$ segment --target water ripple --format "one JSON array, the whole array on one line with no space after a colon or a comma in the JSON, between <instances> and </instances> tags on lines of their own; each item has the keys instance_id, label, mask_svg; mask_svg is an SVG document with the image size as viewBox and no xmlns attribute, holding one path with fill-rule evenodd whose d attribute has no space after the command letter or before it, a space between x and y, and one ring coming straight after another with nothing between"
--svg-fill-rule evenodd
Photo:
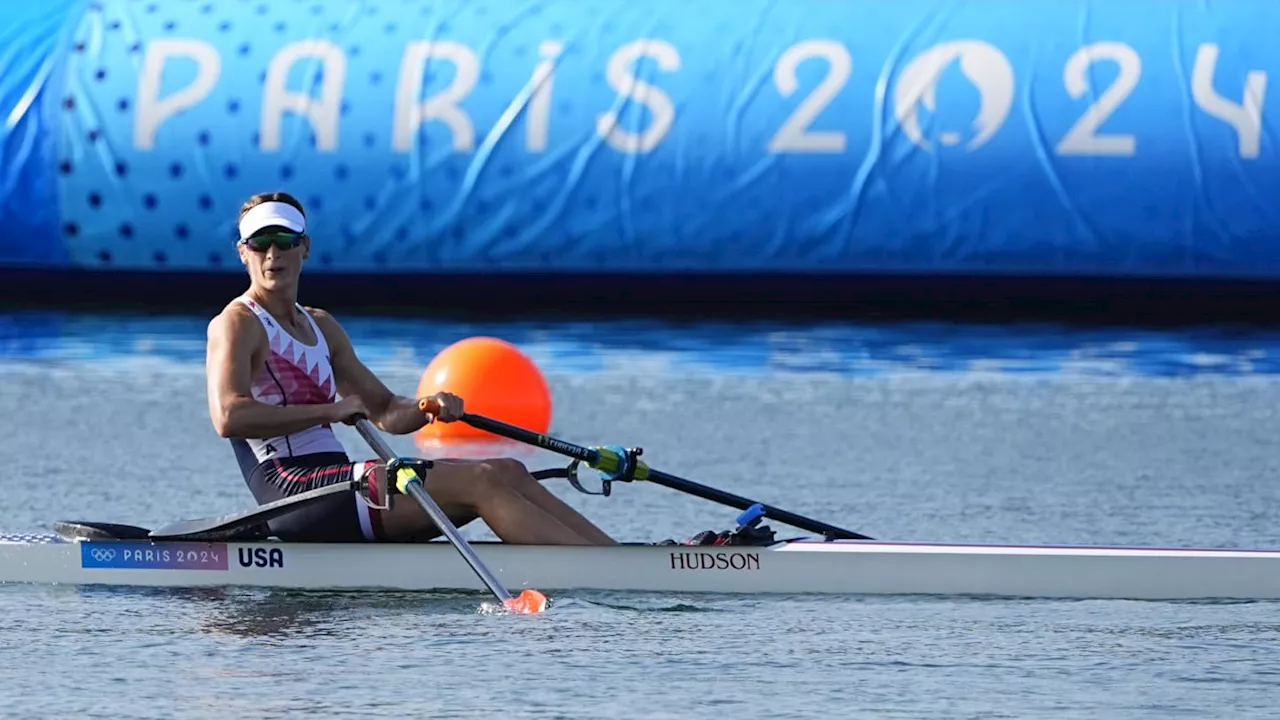
<instances>
[{"instance_id":1,"label":"water ripple","mask_svg":"<svg viewBox=\"0 0 1280 720\"><path fill-rule=\"evenodd\" d=\"M1095 376L1203 376L1271 375L1280 372L1280 332L1240 328L1212 327L1166 330L1135 328L1080 328L1043 323L988 325L917 322L884 324L817 322L807 324L762 322L578 321L490 323L357 317L343 319L363 358L384 368L421 369L446 345L474 334L497 336L516 343L549 373L690 374L815 374L866 376L935 373ZM49 367L88 362L103 370L122 362L203 363L207 318L182 316L102 315L50 311L0 314L0 361L8 365L34 363Z\"/></svg>"},{"instance_id":2,"label":"water ripple","mask_svg":"<svg viewBox=\"0 0 1280 720\"><path fill-rule=\"evenodd\" d=\"M263 718L572 718L618 720L718 717L1022 718L1152 720L1180 717L1274 718L1280 602L1152 602L912 597L736 596L585 592L552 598L552 611L535 617L486 614L487 594L0 586L0 717ZM559 323L495 325L353 318L347 324L363 355L396 390L411 391L423 367L444 344L473 334L500 335L528 350L548 372L556 399L555 433L570 440L641 445L655 467L884 538L955 541L1276 547L1280 542L1280 488L1274 438L1280 386L1275 376L1280 337L1221 328L1172 331L899 324ZM2 518L7 530L46 529L54 518L91 517L145 525L242 509L251 501L227 444L209 426L202 373L205 319L31 313L0 316L0 414L9 419L0 447L11 471ZM638 482L604 499L551 488L620 540L651 541L726 526L738 512ZM471 526L464 536L490 540L487 528Z\"/></svg>"}]
</instances>

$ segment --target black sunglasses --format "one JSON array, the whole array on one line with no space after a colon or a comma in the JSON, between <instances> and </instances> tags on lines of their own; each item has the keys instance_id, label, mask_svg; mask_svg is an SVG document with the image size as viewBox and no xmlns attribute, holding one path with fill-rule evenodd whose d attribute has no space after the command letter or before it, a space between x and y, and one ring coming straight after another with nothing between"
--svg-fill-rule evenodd
<instances>
[{"instance_id":1,"label":"black sunglasses","mask_svg":"<svg viewBox=\"0 0 1280 720\"><path fill-rule=\"evenodd\" d=\"M259 235L240 240L240 242L256 252L266 252L272 245L281 250L290 250L298 247L306 236L304 233L297 233L284 232Z\"/></svg>"}]
</instances>

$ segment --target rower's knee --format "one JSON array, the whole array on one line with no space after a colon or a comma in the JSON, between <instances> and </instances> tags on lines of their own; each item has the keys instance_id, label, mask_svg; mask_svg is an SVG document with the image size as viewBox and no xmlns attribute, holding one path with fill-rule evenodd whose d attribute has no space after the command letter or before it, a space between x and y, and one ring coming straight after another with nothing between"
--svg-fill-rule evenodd
<instances>
[{"instance_id":1,"label":"rower's knee","mask_svg":"<svg viewBox=\"0 0 1280 720\"><path fill-rule=\"evenodd\" d=\"M508 488L517 492L527 492L530 485L538 485L537 480L532 476L523 462L512 458L496 458L485 461L493 473L497 475Z\"/></svg>"},{"instance_id":2,"label":"rower's knee","mask_svg":"<svg viewBox=\"0 0 1280 720\"><path fill-rule=\"evenodd\" d=\"M495 458L484 461L489 466L491 470L506 479L522 479L528 476L528 471L523 462L513 458Z\"/></svg>"},{"instance_id":3,"label":"rower's knee","mask_svg":"<svg viewBox=\"0 0 1280 720\"><path fill-rule=\"evenodd\" d=\"M453 470L459 474L453 476L458 482L454 487L458 499L464 506L477 512L482 512L493 503L504 502L507 497L520 494L517 485L509 480L501 464L496 465L488 461L470 462Z\"/></svg>"},{"instance_id":4,"label":"rower's knee","mask_svg":"<svg viewBox=\"0 0 1280 720\"><path fill-rule=\"evenodd\" d=\"M476 462L470 468L472 476L471 481L474 492L481 497L491 497L495 495L515 492L519 493L521 488L528 482L536 482L529 474L524 464L518 460L506 458L495 458Z\"/></svg>"},{"instance_id":5,"label":"rower's knee","mask_svg":"<svg viewBox=\"0 0 1280 720\"><path fill-rule=\"evenodd\" d=\"M508 490L507 485L501 472L487 462L479 462L470 467L471 481L471 486L479 497L489 496Z\"/></svg>"}]
</instances>

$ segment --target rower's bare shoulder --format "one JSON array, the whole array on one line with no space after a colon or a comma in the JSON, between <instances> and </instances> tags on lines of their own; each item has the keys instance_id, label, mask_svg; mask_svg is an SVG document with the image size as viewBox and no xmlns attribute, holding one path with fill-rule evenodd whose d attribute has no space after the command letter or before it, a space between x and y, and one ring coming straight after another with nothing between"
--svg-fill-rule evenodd
<instances>
[{"instance_id":1,"label":"rower's bare shoulder","mask_svg":"<svg viewBox=\"0 0 1280 720\"><path fill-rule=\"evenodd\" d=\"M310 306L303 306L304 310L312 317L325 336L327 341L331 344L335 342L344 343L348 342L345 330L334 316L324 309Z\"/></svg>"},{"instance_id":2,"label":"rower's bare shoulder","mask_svg":"<svg viewBox=\"0 0 1280 720\"><path fill-rule=\"evenodd\" d=\"M309 314L319 323L328 323L337 324L336 319L326 310L312 306L302 306L305 311Z\"/></svg>"},{"instance_id":3,"label":"rower's bare shoulder","mask_svg":"<svg viewBox=\"0 0 1280 720\"><path fill-rule=\"evenodd\" d=\"M265 331L251 310L241 303L233 301L209 321L207 329L207 334L210 341L218 340L230 343L245 342L256 344L266 340Z\"/></svg>"}]
</instances>

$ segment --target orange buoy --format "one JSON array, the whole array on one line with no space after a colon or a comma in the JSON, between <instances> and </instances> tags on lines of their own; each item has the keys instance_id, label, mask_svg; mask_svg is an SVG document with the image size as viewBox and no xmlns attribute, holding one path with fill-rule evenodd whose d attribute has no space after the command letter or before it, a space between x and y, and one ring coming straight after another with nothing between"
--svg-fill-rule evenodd
<instances>
[{"instance_id":1,"label":"orange buoy","mask_svg":"<svg viewBox=\"0 0 1280 720\"><path fill-rule=\"evenodd\" d=\"M511 343L494 337L476 336L455 342L437 354L422 374L417 390L419 398L439 392L450 392L463 399L465 412L488 416L539 433L547 433L550 426L552 407L550 389L541 371L533 360ZM508 441L460 421L451 423L433 422L414 433L415 442L421 447L446 443L504 443Z\"/></svg>"}]
</instances>

